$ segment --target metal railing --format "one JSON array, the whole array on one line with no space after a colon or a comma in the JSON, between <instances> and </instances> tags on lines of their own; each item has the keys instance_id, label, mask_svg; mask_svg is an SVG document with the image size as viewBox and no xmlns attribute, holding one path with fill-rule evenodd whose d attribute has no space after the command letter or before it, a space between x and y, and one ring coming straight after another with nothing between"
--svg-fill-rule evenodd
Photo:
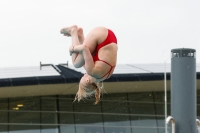
<instances>
[{"instance_id":1,"label":"metal railing","mask_svg":"<svg viewBox=\"0 0 200 133\"><path fill-rule=\"evenodd\" d=\"M172 133L175 133L175 121L173 117L172 116L168 116L166 120L166 124L169 124L170 121L172 124Z\"/></svg>"},{"instance_id":2,"label":"metal railing","mask_svg":"<svg viewBox=\"0 0 200 133\"><path fill-rule=\"evenodd\" d=\"M40 62L40 70L42 70L42 67L45 66L52 66L57 72L61 73L61 70L56 66L52 64L42 64L42 62Z\"/></svg>"}]
</instances>

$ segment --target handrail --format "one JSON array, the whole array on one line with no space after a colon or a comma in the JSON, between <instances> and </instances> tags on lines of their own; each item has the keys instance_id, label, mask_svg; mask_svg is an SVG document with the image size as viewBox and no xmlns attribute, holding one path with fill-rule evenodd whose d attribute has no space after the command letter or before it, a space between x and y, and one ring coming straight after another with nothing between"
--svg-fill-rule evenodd
<instances>
[{"instance_id":1,"label":"handrail","mask_svg":"<svg viewBox=\"0 0 200 133\"><path fill-rule=\"evenodd\" d=\"M200 123L199 119L196 119L197 128L198 127L200 127Z\"/></svg>"},{"instance_id":2,"label":"handrail","mask_svg":"<svg viewBox=\"0 0 200 133\"><path fill-rule=\"evenodd\" d=\"M196 121L198 133L200 133L200 123L199 119L196 119Z\"/></svg>"},{"instance_id":3,"label":"handrail","mask_svg":"<svg viewBox=\"0 0 200 133\"><path fill-rule=\"evenodd\" d=\"M166 124L169 124L170 121L172 124L172 133L175 133L175 121L173 117L172 116L168 116L166 120Z\"/></svg>"}]
</instances>

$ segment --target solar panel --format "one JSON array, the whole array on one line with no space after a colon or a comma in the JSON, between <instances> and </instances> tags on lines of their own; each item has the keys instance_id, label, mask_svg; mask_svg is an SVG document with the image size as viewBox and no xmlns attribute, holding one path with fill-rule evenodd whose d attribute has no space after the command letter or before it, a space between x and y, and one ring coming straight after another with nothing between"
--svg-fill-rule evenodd
<instances>
[{"instance_id":1,"label":"solar panel","mask_svg":"<svg viewBox=\"0 0 200 133\"><path fill-rule=\"evenodd\" d=\"M172 72L171 71L171 64L167 63L169 64L156 63L158 64L117 64L116 66L113 74L126 74L147 73L164 73L166 71L168 73ZM86 73L85 69L83 67L81 68L76 68L72 65L70 65L69 68L82 73ZM200 72L200 64L197 64L196 71L199 72Z\"/></svg>"},{"instance_id":2,"label":"solar panel","mask_svg":"<svg viewBox=\"0 0 200 133\"><path fill-rule=\"evenodd\" d=\"M7 78L11 78L26 77L42 76L52 76L61 75L51 66L42 67L41 71L39 66L33 66L35 67L31 66L33 67L16 67L4 68L0 68L0 79Z\"/></svg>"}]
</instances>

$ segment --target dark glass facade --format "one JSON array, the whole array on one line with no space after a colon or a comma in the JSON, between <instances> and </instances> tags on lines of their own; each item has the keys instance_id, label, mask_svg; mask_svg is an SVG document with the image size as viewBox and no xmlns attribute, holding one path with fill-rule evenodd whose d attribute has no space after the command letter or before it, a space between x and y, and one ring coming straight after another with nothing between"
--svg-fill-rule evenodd
<instances>
[{"instance_id":1,"label":"dark glass facade","mask_svg":"<svg viewBox=\"0 0 200 133\"><path fill-rule=\"evenodd\" d=\"M164 112L165 108L164 101L164 92L143 92L139 93L130 93L108 94L103 94L100 104L93 105L94 99L85 100L78 103L72 103L74 96L73 95L30 97L12 98L0 99L0 133L165 133L165 119ZM200 103L200 94L198 91L197 96L197 114L200 115L200 108L198 103ZM170 114L170 94L168 91L168 117ZM170 125L168 128L170 129Z\"/></svg>"}]
</instances>

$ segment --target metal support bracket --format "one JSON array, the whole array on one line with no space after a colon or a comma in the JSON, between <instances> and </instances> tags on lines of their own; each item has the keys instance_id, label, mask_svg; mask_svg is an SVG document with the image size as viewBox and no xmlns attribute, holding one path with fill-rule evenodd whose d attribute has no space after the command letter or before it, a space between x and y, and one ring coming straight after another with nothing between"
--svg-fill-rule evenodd
<instances>
[{"instance_id":1,"label":"metal support bracket","mask_svg":"<svg viewBox=\"0 0 200 133\"><path fill-rule=\"evenodd\" d=\"M42 67L45 66L52 66L57 72L61 73L61 70L59 68L52 64L42 64L42 62L40 62L40 70L42 70Z\"/></svg>"}]
</instances>

